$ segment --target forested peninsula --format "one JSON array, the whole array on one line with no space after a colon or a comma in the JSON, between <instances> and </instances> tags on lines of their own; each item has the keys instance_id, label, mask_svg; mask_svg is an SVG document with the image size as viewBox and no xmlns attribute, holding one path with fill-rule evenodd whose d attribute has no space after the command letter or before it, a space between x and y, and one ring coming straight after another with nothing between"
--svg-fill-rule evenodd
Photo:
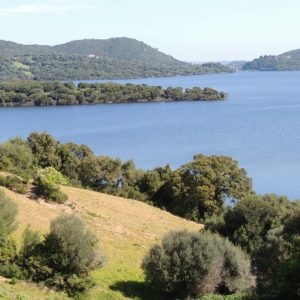
<instances>
[{"instance_id":1,"label":"forested peninsula","mask_svg":"<svg viewBox=\"0 0 300 300\"><path fill-rule=\"evenodd\" d=\"M189 89L184 89L180 87L173 87L163 88L159 86L154 86L127 84L123 85L114 83L80 83L77 85L72 82L44 81L25 81L21 82L0 82L0 107L29 106L44 106L67 105L102 104L125 103L152 102L192 101L203 101L224 100L227 94L211 88L204 88L196 87Z\"/></svg>"}]
</instances>

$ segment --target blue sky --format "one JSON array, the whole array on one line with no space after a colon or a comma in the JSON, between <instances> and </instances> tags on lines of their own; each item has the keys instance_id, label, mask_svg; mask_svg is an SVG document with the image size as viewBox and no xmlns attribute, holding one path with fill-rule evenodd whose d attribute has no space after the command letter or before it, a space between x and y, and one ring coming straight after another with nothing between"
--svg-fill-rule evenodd
<instances>
[{"instance_id":1,"label":"blue sky","mask_svg":"<svg viewBox=\"0 0 300 300\"><path fill-rule=\"evenodd\" d=\"M57 44L76 39L91 38L104 38L126 36L141 40L162 51L183 60L192 61L251 59L262 54L278 54L288 50L300 48L300 0L133 0L38 0L0 0L0 39L10 40L22 43Z\"/></svg>"}]
</instances>

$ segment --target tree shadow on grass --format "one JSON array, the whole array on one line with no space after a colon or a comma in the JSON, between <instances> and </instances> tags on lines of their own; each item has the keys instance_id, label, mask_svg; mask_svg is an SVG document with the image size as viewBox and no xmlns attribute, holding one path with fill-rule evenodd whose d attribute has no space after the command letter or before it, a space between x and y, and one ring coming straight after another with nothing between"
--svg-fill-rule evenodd
<instances>
[{"instance_id":1,"label":"tree shadow on grass","mask_svg":"<svg viewBox=\"0 0 300 300\"><path fill-rule=\"evenodd\" d=\"M131 298L145 300L163 300L165 299L161 293L157 290L150 286L147 282L129 281L119 281L110 286L112 290L121 292L124 296Z\"/></svg>"}]
</instances>

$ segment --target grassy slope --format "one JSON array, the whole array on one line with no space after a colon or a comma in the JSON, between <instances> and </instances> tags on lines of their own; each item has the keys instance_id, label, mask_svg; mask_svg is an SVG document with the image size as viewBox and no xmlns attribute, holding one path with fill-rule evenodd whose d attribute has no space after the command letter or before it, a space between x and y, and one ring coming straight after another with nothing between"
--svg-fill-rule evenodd
<instances>
[{"instance_id":1,"label":"grassy slope","mask_svg":"<svg viewBox=\"0 0 300 300\"><path fill-rule=\"evenodd\" d=\"M99 238L102 248L108 259L107 265L103 268L92 273L98 285L87 295L87 299L125 299L130 298L141 299L159 299L158 295L145 284L143 275L140 265L143 257L151 245L160 241L161 237L170 230L182 229L193 230L200 230L202 226L175 216L141 202L107 195L86 190L68 187L61 188L68 195L73 207L53 204L31 200L24 196L5 190L6 194L17 203L19 210L18 218L19 224L18 229L14 235L19 242L22 234L28 223L34 229L44 232L48 231L50 221L63 212L75 214L81 218ZM12 293L27 296L23 299L64 299L62 295L57 293L53 298L47 289L43 291L33 286L27 291L25 283L19 283L15 286L0 282L0 293ZM36 298L32 296L33 292Z\"/></svg>"}]
</instances>

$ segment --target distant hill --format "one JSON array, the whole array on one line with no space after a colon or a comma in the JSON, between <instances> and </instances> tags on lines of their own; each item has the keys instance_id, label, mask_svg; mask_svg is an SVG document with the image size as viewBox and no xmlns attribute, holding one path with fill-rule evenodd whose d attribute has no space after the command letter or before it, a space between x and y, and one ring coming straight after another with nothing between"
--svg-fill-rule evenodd
<instances>
[{"instance_id":1,"label":"distant hill","mask_svg":"<svg viewBox=\"0 0 300 300\"><path fill-rule=\"evenodd\" d=\"M113 59L144 63L146 64L151 63L167 65L182 65L184 63L149 46L143 42L134 39L126 38L112 38L110 39L102 40L90 39L73 41L68 43L51 47L54 51L61 54L76 55L81 55L85 56L92 55L98 56L103 59Z\"/></svg>"},{"instance_id":2,"label":"distant hill","mask_svg":"<svg viewBox=\"0 0 300 300\"><path fill-rule=\"evenodd\" d=\"M100 241L100 245L108 259L107 263L104 268L94 271L92 275L97 285L82 298L91 300L106 299L124 300L129 299L137 299L139 294L148 295L142 299L162 299L145 284L143 272L141 268L142 259L151 246L159 242L166 233L172 230L187 230L196 232L202 229L202 225L175 216L169 213L139 201L121 198L82 189L64 186L61 190L69 196L70 205L59 205L34 200L28 195L17 194L4 188L0 187L18 206L18 227L14 235L19 243L22 238L22 233L29 224L32 229L44 233L48 233L51 220L63 213L73 214L81 218L97 237ZM54 299L61 300L72 299L59 292L43 288L31 283L19 282L13 285L0 277L0 299L31 299L35 300L46 299ZM135 295L137 289L138 295Z\"/></svg>"},{"instance_id":3,"label":"distant hill","mask_svg":"<svg viewBox=\"0 0 300 300\"><path fill-rule=\"evenodd\" d=\"M106 79L131 78L166 76L203 74L223 72L231 72L231 69L220 64L207 65L199 66L180 61L153 48L143 42L128 38L113 38L105 40L100 40L90 39L73 41L60 45L53 46L31 45L23 45L12 42L4 41L0 41L0 80L18 80L23 79L46 80L63 80Z\"/></svg>"},{"instance_id":4,"label":"distant hill","mask_svg":"<svg viewBox=\"0 0 300 300\"><path fill-rule=\"evenodd\" d=\"M239 60L237 61L233 61L226 63L226 66L231 68L235 70L239 70L243 68L243 66L248 62L243 60Z\"/></svg>"},{"instance_id":5,"label":"distant hill","mask_svg":"<svg viewBox=\"0 0 300 300\"><path fill-rule=\"evenodd\" d=\"M262 56L252 61L247 63L243 66L243 70L248 70L271 71L287 71L300 70L300 49L296 49L298 50L292 50L276 56L277 55L268 55Z\"/></svg>"}]
</instances>

